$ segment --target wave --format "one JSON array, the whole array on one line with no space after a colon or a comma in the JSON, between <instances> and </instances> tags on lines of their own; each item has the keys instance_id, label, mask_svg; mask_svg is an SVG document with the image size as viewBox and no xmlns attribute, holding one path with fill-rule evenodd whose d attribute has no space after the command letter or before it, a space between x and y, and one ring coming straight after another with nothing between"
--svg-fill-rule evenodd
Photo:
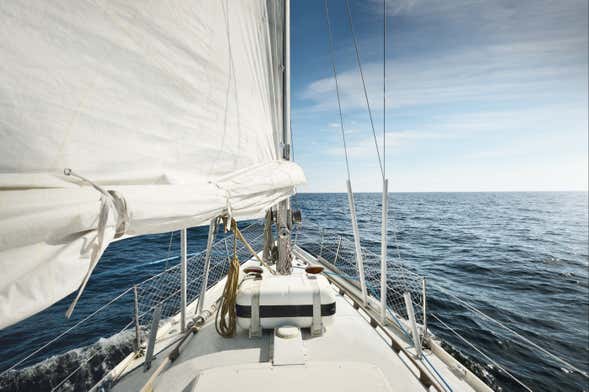
<instances>
[{"instance_id":1,"label":"wave","mask_svg":"<svg viewBox=\"0 0 589 392\"><path fill-rule=\"evenodd\" d=\"M100 338L95 344L71 350L63 354L48 358L41 362L28 367L9 371L0 377L0 391L28 392L33 391L49 391L55 388L60 391L70 391L89 390L99 381L115 366L133 350L133 343L134 333L130 329L107 338ZM62 383L70 374L69 379Z\"/></svg>"},{"instance_id":2,"label":"wave","mask_svg":"<svg viewBox=\"0 0 589 392\"><path fill-rule=\"evenodd\" d=\"M467 355L445 341L441 340L441 347L484 382L492 389L498 392L502 392L503 388L497 383L496 377L498 370L491 364L487 364L486 367L480 362L471 358Z\"/></svg>"}]
</instances>

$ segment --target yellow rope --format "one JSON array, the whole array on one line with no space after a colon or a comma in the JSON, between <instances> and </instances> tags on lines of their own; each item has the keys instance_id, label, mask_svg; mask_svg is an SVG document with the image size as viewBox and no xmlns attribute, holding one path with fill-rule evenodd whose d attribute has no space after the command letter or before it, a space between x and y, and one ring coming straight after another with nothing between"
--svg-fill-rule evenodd
<instances>
[{"instance_id":1,"label":"yellow rope","mask_svg":"<svg viewBox=\"0 0 589 392\"><path fill-rule=\"evenodd\" d=\"M268 264L261 259L244 237L240 231L235 220L231 218L230 225L230 230L234 232L233 241L233 257L230 263L229 270L227 274L227 279L221 299L221 302L216 315L215 326L218 333L224 337L231 337L235 334L236 326L236 311L235 309L239 279L240 264L237 254L237 238L241 241L258 261L272 274L277 274ZM228 220L225 216L223 221L227 232Z\"/></svg>"},{"instance_id":2,"label":"yellow rope","mask_svg":"<svg viewBox=\"0 0 589 392\"><path fill-rule=\"evenodd\" d=\"M217 312L215 326L218 333L224 337L231 337L235 334L236 326L236 312L235 308L239 276L240 265L237 254L236 235L234 235L233 242L233 247L234 253L232 261L230 263L229 270L227 274L227 279L221 299L221 302ZM231 229L236 232L237 226L236 222L232 218L231 225Z\"/></svg>"}]
</instances>

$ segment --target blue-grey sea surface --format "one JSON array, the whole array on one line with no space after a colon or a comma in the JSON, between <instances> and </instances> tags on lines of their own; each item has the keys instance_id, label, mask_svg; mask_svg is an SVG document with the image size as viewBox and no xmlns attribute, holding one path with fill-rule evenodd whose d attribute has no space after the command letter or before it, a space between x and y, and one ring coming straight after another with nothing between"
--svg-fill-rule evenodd
<instances>
[{"instance_id":1,"label":"blue-grey sea surface","mask_svg":"<svg viewBox=\"0 0 589 392\"><path fill-rule=\"evenodd\" d=\"M408 268L428 278L428 325L452 354L459 357L497 390L510 391L524 390L488 359L435 319L441 319L459 335L482 349L490 357L535 391L589 391L588 379L534 349L497 325L464 307L443 291L449 291L472 304L481 311L584 371L589 373L589 225L587 192L527 192L523 193L391 193L389 201L389 259L399 256ZM71 319L66 321L64 314L72 299L72 295L41 313L0 332L0 372L36 348L78 322L127 288L176 263L177 259L160 261L179 252L179 236L168 233L125 240L111 244L98 265ZM52 390L64 376L75 370L75 376L63 386L65 390L84 390L132 350L132 331L117 333L132 320L133 296L127 296L109 308L108 315L88 323L20 365L18 370L0 376L0 391ZM293 201L293 207L302 209L304 224L319 224L330 231L351 234L346 194L298 194ZM364 246L378 254L380 243L380 194L362 193L356 195L358 222ZM189 229L189 252L198 252L206 246L207 227Z\"/></svg>"}]
</instances>

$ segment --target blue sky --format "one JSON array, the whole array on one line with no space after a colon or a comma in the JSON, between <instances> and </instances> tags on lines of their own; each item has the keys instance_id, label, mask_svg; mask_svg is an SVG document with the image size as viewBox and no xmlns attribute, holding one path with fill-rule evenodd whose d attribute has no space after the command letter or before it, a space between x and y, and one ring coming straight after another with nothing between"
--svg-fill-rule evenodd
<instances>
[{"instance_id":1,"label":"blue sky","mask_svg":"<svg viewBox=\"0 0 589 392\"><path fill-rule=\"evenodd\" d=\"M588 186L588 12L586 0L453 1L389 0L387 6L387 154L386 165L391 191L447 191L586 190ZM295 160L304 168L308 182L299 192L345 192L346 174L334 83L332 76L323 0L292 0L292 126ZM381 186L377 159L345 8L345 0L330 0L329 7L335 42L335 56L341 90L354 191L379 191ZM377 135L382 146L383 85L382 70L382 0L350 0Z\"/></svg>"}]
</instances>

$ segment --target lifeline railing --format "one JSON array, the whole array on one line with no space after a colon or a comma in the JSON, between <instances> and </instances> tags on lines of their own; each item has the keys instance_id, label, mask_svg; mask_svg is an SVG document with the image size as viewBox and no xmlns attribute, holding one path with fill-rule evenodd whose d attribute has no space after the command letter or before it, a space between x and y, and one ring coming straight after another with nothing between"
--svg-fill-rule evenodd
<instances>
[{"instance_id":1,"label":"lifeline railing","mask_svg":"<svg viewBox=\"0 0 589 392\"><path fill-rule=\"evenodd\" d=\"M404 334L408 341L415 342L411 332L406 328L411 325L407 304L403 297L407 293L415 310L415 319L422 333L421 342L427 341L426 336L433 323L434 332L442 334L447 338L455 337L452 343L458 344L471 355L477 355L492 365L502 377L507 378L523 390L532 391L521 379L530 375L519 375L501 360L494 357L488 350L484 350L467 339L456 329L459 329L448 316L437 310L427 306L426 285L429 292L435 291L437 298L461 308L462 312L469 314L468 318L477 324L487 323L489 327L486 332L493 338L499 329L507 337L522 344L537 355L537 359L553 366L557 364L587 379L587 372L574 365L517 332L513 328L477 309L474 305L439 285L425 279L413 271L398 257L388 257L387 264L388 268L386 280L387 284L386 300L388 313ZM330 263L337 268L342 276L360 286L360 278L355 261L355 248L351 234L330 233L320 226L306 223L296 229L293 236L295 243L305 251ZM367 248L364 243L362 248L367 290L377 304L380 300L380 263L381 257ZM468 368L485 381L492 382L486 370L469 364ZM370 245L376 249L381 245L375 242ZM464 356L463 352L454 355Z\"/></svg>"},{"instance_id":2,"label":"lifeline railing","mask_svg":"<svg viewBox=\"0 0 589 392\"><path fill-rule=\"evenodd\" d=\"M177 264L127 289L63 332L1 372L2 377L23 364L28 364L40 354L76 331L84 330L91 323L114 323L121 317L108 315L108 310L115 306L130 307L130 321L120 324L110 332L129 331L136 350L149 332L154 309L161 307L161 321L180 312L181 269ZM448 330L471 349L496 366L497 369L525 390L532 390L486 352L464 338L440 312L427 308L425 279L413 271L398 258L390 258L388 262L387 291L388 314L395 320L410 321L404 294L408 293L415 312L415 319L425 333L429 329L428 318L436 319L435 331ZM293 242L314 256L322 258L337 267L342 277L358 283L359 277L355 261L355 248L351 235L328 233L320 227L307 225L296 227L293 233ZM511 328L476 309L473 305L429 281L427 286L435 288L437 292L445 294L452 303L472 312L473 316L487 319L497 327L501 328L545 357L562 364L586 377L586 373L519 334ZM212 244L207 289L219 282L227 273L229 259L232 255L232 235L230 234ZM205 251L190 255L187 264L187 303L193 302L200 295ZM363 246L366 286L370 294L378 303L380 298L380 256ZM263 248L263 224L255 223L241 230L247 242L256 250ZM55 391L64 388L75 374L98 353L94 353L69 371L66 376L51 388ZM236 252L241 262L251 259L251 252L239 241ZM399 324L409 341L414 340L403 324ZM104 374L108 373L113 367L104 366ZM175 256L164 259L168 261L181 257ZM99 374L94 383L103 378ZM474 369L476 374L481 376L481 372Z\"/></svg>"},{"instance_id":3,"label":"lifeline railing","mask_svg":"<svg viewBox=\"0 0 589 392\"><path fill-rule=\"evenodd\" d=\"M136 331L128 336L134 350L138 350L150 332L154 311L158 306L161 310L160 321L180 313L182 282L181 264L177 264L125 290L55 337L23 357L18 359L8 368L0 372L4 384L11 381L6 379L16 375L15 369L23 365L28 365L43 358L42 354L76 333L86 334L90 325L113 325L110 334L117 334L126 331ZM212 244L210 255L210 265L207 282L207 290L219 282L227 273L229 261L233 256L233 234L229 233ZM204 272L203 267L206 250L189 255L186 266L187 277L186 282L187 304L194 302L200 295ZM256 222L240 230L247 242L255 249L263 249L263 224ZM64 378L53 384L51 391L56 391L65 388L73 377L99 353L96 351L82 360L70 369L60 369L67 374ZM251 252L238 240L236 252L240 261L245 262L251 258ZM123 307L128 309L128 322L121 323L121 312L109 312L115 307ZM158 260L167 262L180 258L180 255ZM96 374L94 384L102 379L103 374ZM103 366L104 374L108 373L113 367Z\"/></svg>"},{"instance_id":4,"label":"lifeline railing","mask_svg":"<svg viewBox=\"0 0 589 392\"><path fill-rule=\"evenodd\" d=\"M355 261L355 246L351 235L331 233L317 226L305 225L295 230L293 242L314 256L322 258L337 268L342 276L359 284L360 278ZM421 325L427 324L426 309L426 295L424 285L425 281L423 277L409 269L406 265L396 258L390 258L387 263L388 267L388 274L386 296L389 310L407 320L408 316L406 303L404 299L404 294L409 292L415 312L416 322ZM380 302L380 292L381 288L380 275L380 264L381 256L362 246L362 251L364 263L366 285L369 295Z\"/></svg>"}]
</instances>

